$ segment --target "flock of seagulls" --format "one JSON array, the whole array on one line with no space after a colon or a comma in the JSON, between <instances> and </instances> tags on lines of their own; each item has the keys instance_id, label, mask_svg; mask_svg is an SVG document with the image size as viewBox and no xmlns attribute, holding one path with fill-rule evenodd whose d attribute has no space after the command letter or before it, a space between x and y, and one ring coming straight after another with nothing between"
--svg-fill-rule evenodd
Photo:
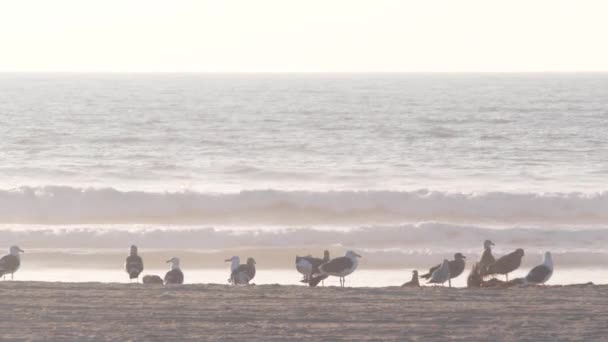
<instances>
[{"instance_id":1,"label":"flock of seagulls","mask_svg":"<svg viewBox=\"0 0 608 342\"><path fill-rule=\"evenodd\" d=\"M524 285L531 284L536 285L543 284L549 280L553 273L553 264L550 251L545 253L543 264L537 266L530 270L526 277L522 278L514 279L510 281L508 275L520 267L524 254L524 250L519 248L512 252L496 259L492 253L492 248L495 244L491 240L486 240L483 245L484 249L480 261L474 264L467 280L467 286L472 287L510 286L517 285ZM420 276L420 278L427 279L427 283L432 284L443 284L447 281L451 288L451 280L461 275L465 268L465 256L460 253L455 253L453 261L443 260L442 264L431 267L427 273ZM418 271L414 270L412 275L412 279L401 286L403 287L420 287ZM498 275L504 275L507 281L502 281L495 278ZM490 280L484 280L490 277Z\"/></svg>"},{"instance_id":2,"label":"flock of seagulls","mask_svg":"<svg viewBox=\"0 0 608 342\"><path fill-rule=\"evenodd\" d=\"M526 277L509 280L509 274L520 267L524 254L524 250L520 248L497 259L493 256L492 251L493 242L487 239L483 245L484 249L480 261L474 264L467 279L467 286L472 287L505 286L535 284L543 284L549 280L553 273L553 263L550 251L545 253L543 263L531 269ZM300 281L314 288L330 276L338 277L340 281L340 287L345 287L345 278L357 269L360 255L353 251L347 251L344 256L331 259L329 251L325 250L322 258L317 258L310 256L296 256L295 263L296 269L303 277ZM460 276L465 270L465 255L455 252L453 260L444 259L442 263L433 266L425 273L419 276L418 271L413 270L411 280L403 284L402 287L421 287L420 278L426 280L428 284L437 284L443 286L446 281L451 288L451 280ZM233 256L224 262L230 262L230 275L227 282L233 285L248 285L256 277L256 260L250 256L245 264L240 264L240 256ZM174 257L166 261L170 264L170 269L163 278L157 275L146 275L142 278L143 284L184 284L184 274L180 268L180 258ZM17 246L11 246L8 254L0 259L0 278L10 274L13 280L13 274L20 268L20 254L25 252ZM125 261L125 269L130 281L134 280L139 281L139 277L144 269L143 259L139 256L137 246L132 245ZM505 275L506 282L496 279L496 275Z\"/></svg>"}]
</instances>

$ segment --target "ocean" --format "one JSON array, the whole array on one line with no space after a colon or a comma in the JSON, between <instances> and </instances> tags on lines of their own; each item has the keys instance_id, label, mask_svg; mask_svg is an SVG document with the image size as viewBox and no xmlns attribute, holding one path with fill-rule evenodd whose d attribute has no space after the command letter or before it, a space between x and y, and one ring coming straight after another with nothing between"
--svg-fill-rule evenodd
<instances>
[{"instance_id":1,"label":"ocean","mask_svg":"<svg viewBox=\"0 0 608 342\"><path fill-rule=\"evenodd\" d=\"M299 276L293 266L295 255L320 254L327 248L334 257L351 248L362 255L360 269L346 279L359 286L389 286L408 280L412 269L425 269L461 251L470 265L481 256L484 239L494 240L496 257L521 247L526 253L520 276L540 261L545 250L553 252L556 271L551 283L608 282L602 271L608 260L608 74L195 74L0 74L0 249L16 244L25 250L16 280L128 281L121 269L130 245L137 244L149 270L164 270L164 258L180 256L187 282L223 281L228 272L227 256L256 257L259 283L297 283Z\"/></svg>"}]
</instances>

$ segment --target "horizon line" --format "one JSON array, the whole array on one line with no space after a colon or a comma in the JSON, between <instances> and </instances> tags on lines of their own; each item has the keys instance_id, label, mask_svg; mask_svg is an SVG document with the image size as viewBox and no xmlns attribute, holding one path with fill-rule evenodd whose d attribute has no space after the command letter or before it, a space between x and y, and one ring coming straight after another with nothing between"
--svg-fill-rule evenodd
<instances>
[{"instance_id":1,"label":"horizon line","mask_svg":"<svg viewBox=\"0 0 608 342\"><path fill-rule=\"evenodd\" d=\"M550 70L544 71L60 71L8 71L0 70L0 74L593 74L608 73L608 70L561 71Z\"/></svg>"}]
</instances>

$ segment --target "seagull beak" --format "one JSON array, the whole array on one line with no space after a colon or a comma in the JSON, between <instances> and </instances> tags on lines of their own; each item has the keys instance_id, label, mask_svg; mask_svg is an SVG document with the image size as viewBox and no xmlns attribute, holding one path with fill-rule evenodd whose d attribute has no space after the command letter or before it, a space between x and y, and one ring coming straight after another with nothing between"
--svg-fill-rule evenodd
<instances>
[{"instance_id":1,"label":"seagull beak","mask_svg":"<svg viewBox=\"0 0 608 342\"><path fill-rule=\"evenodd\" d=\"M360 255L355 253L355 256L361 258L363 257Z\"/></svg>"},{"instance_id":2,"label":"seagull beak","mask_svg":"<svg viewBox=\"0 0 608 342\"><path fill-rule=\"evenodd\" d=\"M466 259L466 256L462 255L462 258L465 259Z\"/></svg>"},{"instance_id":3,"label":"seagull beak","mask_svg":"<svg viewBox=\"0 0 608 342\"><path fill-rule=\"evenodd\" d=\"M233 260L231 259L225 259L225 262L230 262Z\"/></svg>"},{"instance_id":4,"label":"seagull beak","mask_svg":"<svg viewBox=\"0 0 608 342\"><path fill-rule=\"evenodd\" d=\"M19 252L24 253L25 253L24 250L20 249L19 248Z\"/></svg>"},{"instance_id":5,"label":"seagull beak","mask_svg":"<svg viewBox=\"0 0 608 342\"><path fill-rule=\"evenodd\" d=\"M166 263L168 263L172 262L172 260L167 260Z\"/></svg>"}]
</instances>

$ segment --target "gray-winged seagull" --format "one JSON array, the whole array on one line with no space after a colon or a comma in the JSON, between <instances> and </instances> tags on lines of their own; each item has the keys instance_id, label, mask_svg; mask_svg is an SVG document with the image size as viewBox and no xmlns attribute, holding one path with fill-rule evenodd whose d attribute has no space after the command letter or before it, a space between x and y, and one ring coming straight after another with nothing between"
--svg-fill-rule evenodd
<instances>
[{"instance_id":1,"label":"gray-winged seagull","mask_svg":"<svg viewBox=\"0 0 608 342\"><path fill-rule=\"evenodd\" d=\"M551 254L550 252L545 252L543 264L535 267L529 272L525 279L526 283L537 284L543 284L548 281L551 277L554 269Z\"/></svg>"},{"instance_id":2,"label":"gray-winged seagull","mask_svg":"<svg viewBox=\"0 0 608 342\"><path fill-rule=\"evenodd\" d=\"M497 259L495 263L490 265L488 269L488 274L502 274L506 276L506 281L509 281L508 274L513 271L520 267L524 253L523 249L519 248L513 252L503 256Z\"/></svg>"},{"instance_id":3,"label":"gray-winged seagull","mask_svg":"<svg viewBox=\"0 0 608 342\"><path fill-rule=\"evenodd\" d=\"M247 259L247 263L240 265L238 263L240 259L236 256L229 259L225 261L232 261L231 268L231 272L229 282L234 285L244 285L248 284L255 277L256 271L256 264L255 260L251 257Z\"/></svg>"},{"instance_id":4,"label":"gray-winged seagull","mask_svg":"<svg viewBox=\"0 0 608 342\"><path fill-rule=\"evenodd\" d=\"M352 251L347 251L345 255L346 256L335 258L319 266L319 272L321 276L328 275L335 276L340 278L340 284L343 288L345 284L345 277L353 272L357 268L358 264L358 259L362 256Z\"/></svg>"},{"instance_id":5,"label":"gray-winged seagull","mask_svg":"<svg viewBox=\"0 0 608 342\"><path fill-rule=\"evenodd\" d=\"M437 269L432 273L431 278L428 282L429 283L440 284L444 285L443 284L450 279L449 261L445 258L440 268Z\"/></svg>"},{"instance_id":6,"label":"gray-winged seagull","mask_svg":"<svg viewBox=\"0 0 608 342\"><path fill-rule=\"evenodd\" d=\"M323 258L315 258L309 255L304 257L296 256L296 263L295 261L297 271L303 275L302 283L307 283L311 286L315 286L316 284L309 281L313 278L313 275L319 274L319 266L329 261L330 257L329 251L325 250Z\"/></svg>"},{"instance_id":7,"label":"gray-winged seagull","mask_svg":"<svg viewBox=\"0 0 608 342\"><path fill-rule=\"evenodd\" d=\"M5 256L0 259L0 277L4 277L7 274L11 273L11 280L13 280L13 274L19 269L20 265L20 254L25 252L17 246L15 245L10 247L9 254Z\"/></svg>"},{"instance_id":8,"label":"gray-winged seagull","mask_svg":"<svg viewBox=\"0 0 608 342\"><path fill-rule=\"evenodd\" d=\"M449 260L449 264L450 278L448 279L449 285L451 288L451 279L455 278L461 275L465 268L465 261L466 257L460 253L454 254L454 260L450 261ZM440 268L443 264L439 264L429 269L429 270L426 274L419 276L424 279L430 279L434 271Z\"/></svg>"},{"instance_id":9,"label":"gray-winged seagull","mask_svg":"<svg viewBox=\"0 0 608 342\"><path fill-rule=\"evenodd\" d=\"M167 272L164 279L166 285L167 284L183 284L184 279L184 275L180 268L180 259L176 257L170 258L172 259L167 260L167 263L171 263L171 270Z\"/></svg>"}]
</instances>

